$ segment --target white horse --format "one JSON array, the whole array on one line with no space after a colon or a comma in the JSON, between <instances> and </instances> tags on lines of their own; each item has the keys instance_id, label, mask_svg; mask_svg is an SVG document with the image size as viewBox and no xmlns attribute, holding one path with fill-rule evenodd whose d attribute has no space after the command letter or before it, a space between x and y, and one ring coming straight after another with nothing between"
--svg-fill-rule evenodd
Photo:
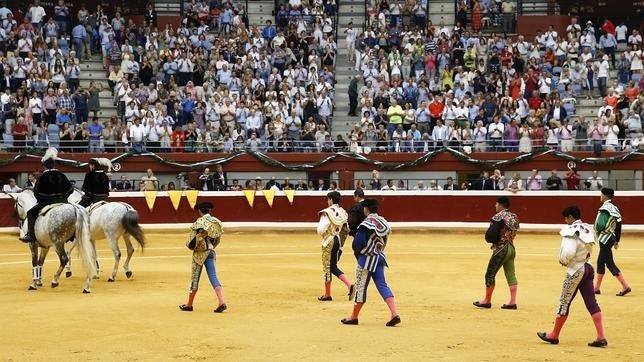
<instances>
[{"instance_id":1,"label":"white horse","mask_svg":"<svg viewBox=\"0 0 644 362\"><path fill-rule=\"evenodd\" d=\"M127 250L127 256L124 265L125 274L128 279L132 277L133 273L128 266L134 253L134 248L130 236L134 238L143 250L145 246L145 240L143 232L138 223L138 212L131 206L122 202L107 202L100 205L92 205L89 207L90 213L90 237L94 244L98 240L107 239L113 252L115 261L112 272L107 282L114 282L116 277L121 256L121 252L118 245L118 240L121 236L125 243ZM68 199L69 202L78 202L83 194L82 191L76 190ZM67 267L67 275L71 277L71 263Z\"/></svg>"},{"instance_id":2,"label":"white horse","mask_svg":"<svg viewBox=\"0 0 644 362\"><path fill-rule=\"evenodd\" d=\"M51 207L49 211L37 218L34 227L37 243L29 243L32 257L33 280L28 290L35 290L42 285L42 267L50 246L54 246L60 261L60 265L52 280L51 287L56 288L60 282L60 276L69 258L64 246L67 241L74 239L79 246L80 256L87 273L83 293L90 293L91 280L97 273L96 264L95 249L90 238L89 217L87 210L78 205L63 203ZM38 202L30 188L16 194L9 194L15 201L16 210L21 221L26 218L26 212ZM26 233L26 223L22 222L21 233ZM43 248L39 258L38 253L38 245Z\"/></svg>"}]
</instances>

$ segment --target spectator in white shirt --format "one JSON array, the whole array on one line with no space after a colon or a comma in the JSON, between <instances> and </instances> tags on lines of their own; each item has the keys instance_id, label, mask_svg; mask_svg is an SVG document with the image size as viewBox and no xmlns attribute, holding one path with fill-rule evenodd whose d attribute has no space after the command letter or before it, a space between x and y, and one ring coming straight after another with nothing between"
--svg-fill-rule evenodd
<instances>
[{"instance_id":1,"label":"spectator in white shirt","mask_svg":"<svg viewBox=\"0 0 644 362\"><path fill-rule=\"evenodd\" d=\"M526 189L531 191L535 191L542 190L542 184L543 182L542 177L537 169L533 169L531 174L528 178L526 184Z\"/></svg>"},{"instance_id":2,"label":"spectator in white shirt","mask_svg":"<svg viewBox=\"0 0 644 362\"><path fill-rule=\"evenodd\" d=\"M138 117L134 119L133 124L129 128L129 137L132 144L132 147L135 152L139 153L143 152L144 143L147 137L146 133L146 129L144 125L142 125L140 120Z\"/></svg>"},{"instance_id":3,"label":"spectator in white shirt","mask_svg":"<svg viewBox=\"0 0 644 362\"><path fill-rule=\"evenodd\" d=\"M602 187L603 189L603 182L602 177L598 175L598 171L597 170L593 170L591 175L587 180L590 184L590 190L601 190Z\"/></svg>"},{"instance_id":4,"label":"spectator in white shirt","mask_svg":"<svg viewBox=\"0 0 644 362\"><path fill-rule=\"evenodd\" d=\"M18 187L14 178L10 178L8 181L8 183L3 186L3 192L8 193L18 193L22 191L22 190L19 186Z\"/></svg>"}]
</instances>

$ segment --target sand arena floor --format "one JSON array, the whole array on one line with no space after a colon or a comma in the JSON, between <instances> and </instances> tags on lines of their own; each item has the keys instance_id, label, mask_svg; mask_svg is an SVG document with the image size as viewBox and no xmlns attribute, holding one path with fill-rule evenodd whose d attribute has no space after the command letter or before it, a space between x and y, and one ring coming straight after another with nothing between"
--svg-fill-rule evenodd
<instances>
[{"instance_id":1,"label":"sand arena floor","mask_svg":"<svg viewBox=\"0 0 644 362\"><path fill-rule=\"evenodd\" d=\"M395 232L388 246L388 280L397 298L402 324L395 328L385 328L389 312L372 285L369 290L369 299L360 316L360 326L342 326L339 321L353 308L340 281L333 280L333 302L316 301L322 290L319 243L314 233L226 233L218 250L217 270L224 287L229 309L223 314L211 313L217 302L204 274L193 313L178 311L178 305L186 301L191 255L184 245L185 233L147 232L148 246L143 256L138 250L131 265L134 272L133 280L125 280L122 268L115 283L106 282L107 268L111 270L112 254L105 241L98 243L102 274L92 287L92 294L82 295L82 273L76 252L74 274L56 289L48 287L58 261L53 249L44 268L45 286L37 291L26 291L31 277L28 249L13 236L0 235L0 322L0 359L12 361L65 361L260 360L354 361L365 360L428 361L554 361L561 360L644 361L644 265L644 238L626 234L616 257L634 291L623 299L614 295L620 288L615 278L606 277L600 299L609 346L605 349L592 349L585 344L594 338L594 328L580 297L573 303L571 315L556 346L542 343L534 333L551 328L564 270L556 261L560 240L553 234L519 234L517 241L518 311L500 310L501 304L507 302L508 289L500 272L491 310L477 310L471 303L483 295L483 275L489 254L480 232L458 234L432 231L420 233ZM353 281L355 262L348 249L339 264Z\"/></svg>"}]
</instances>

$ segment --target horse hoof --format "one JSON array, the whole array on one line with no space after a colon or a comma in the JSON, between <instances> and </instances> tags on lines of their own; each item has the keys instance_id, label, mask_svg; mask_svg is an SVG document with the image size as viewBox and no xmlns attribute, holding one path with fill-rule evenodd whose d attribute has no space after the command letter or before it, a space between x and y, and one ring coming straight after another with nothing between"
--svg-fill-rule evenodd
<instances>
[{"instance_id":1,"label":"horse hoof","mask_svg":"<svg viewBox=\"0 0 644 362\"><path fill-rule=\"evenodd\" d=\"M59 286L59 283L52 282L51 284L51 288L55 288Z\"/></svg>"},{"instance_id":2,"label":"horse hoof","mask_svg":"<svg viewBox=\"0 0 644 362\"><path fill-rule=\"evenodd\" d=\"M65 273L66 278L70 278L72 275L72 273L73 272L69 271Z\"/></svg>"},{"instance_id":3,"label":"horse hoof","mask_svg":"<svg viewBox=\"0 0 644 362\"><path fill-rule=\"evenodd\" d=\"M116 280L114 278L110 278L106 281L110 282L114 282Z\"/></svg>"},{"instance_id":4,"label":"horse hoof","mask_svg":"<svg viewBox=\"0 0 644 362\"><path fill-rule=\"evenodd\" d=\"M128 279L132 277L133 274L132 271L126 271L126 272L125 274Z\"/></svg>"},{"instance_id":5,"label":"horse hoof","mask_svg":"<svg viewBox=\"0 0 644 362\"><path fill-rule=\"evenodd\" d=\"M90 294L91 293L90 290L84 289L83 289L82 293L85 294Z\"/></svg>"},{"instance_id":6,"label":"horse hoof","mask_svg":"<svg viewBox=\"0 0 644 362\"><path fill-rule=\"evenodd\" d=\"M37 287L33 286L29 286L28 290L30 291L34 291L37 290Z\"/></svg>"}]
</instances>

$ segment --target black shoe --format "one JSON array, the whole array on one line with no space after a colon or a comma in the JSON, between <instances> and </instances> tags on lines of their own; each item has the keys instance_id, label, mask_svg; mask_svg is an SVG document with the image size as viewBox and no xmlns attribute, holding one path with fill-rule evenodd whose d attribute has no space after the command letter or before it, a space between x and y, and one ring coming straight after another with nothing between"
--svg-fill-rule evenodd
<instances>
[{"instance_id":1,"label":"black shoe","mask_svg":"<svg viewBox=\"0 0 644 362\"><path fill-rule=\"evenodd\" d=\"M594 294L599 295L601 294L601 291L599 290L594 290Z\"/></svg>"},{"instance_id":2,"label":"black shoe","mask_svg":"<svg viewBox=\"0 0 644 362\"><path fill-rule=\"evenodd\" d=\"M332 297L330 296L321 296L317 298L319 299L317 300L322 301L332 301Z\"/></svg>"},{"instance_id":3,"label":"black shoe","mask_svg":"<svg viewBox=\"0 0 644 362\"><path fill-rule=\"evenodd\" d=\"M515 304L503 304L501 307L501 309L516 310L517 310L517 305Z\"/></svg>"},{"instance_id":4,"label":"black shoe","mask_svg":"<svg viewBox=\"0 0 644 362\"><path fill-rule=\"evenodd\" d=\"M546 332L537 332L537 336L542 340L547 342L551 344L559 344L559 339L548 338Z\"/></svg>"},{"instance_id":5,"label":"black shoe","mask_svg":"<svg viewBox=\"0 0 644 362\"><path fill-rule=\"evenodd\" d=\"M401 319L398 315L394 317L389 321L386 324L387 327L392 327L396 326L396 325L401 323Z\"/></svg>"},{"instance_id":6,"label":"black shoe","mask_svg":"<svg viewBox=\"0 0 644 362\"><path fill-rule=\"evenodd\" d=\"M349 325L358 325L359 323L358 319L353 319L343 318L341 321L342 324Z\"/></svg>"},{"instance_id":7,"label":"black shoe","mask_svg":"<svg viewBox=\"0 0 644 362\"><path fill-rule=\"evenodd\" d=\"M178 308L183 311L193 311L193 306L191 306L183 304L183 305L178 306L180 307Z\"/></svg>"},{"instance_id":8,"label":"black shoe","mask_svg":"<svg viewBox=\"0 0 644 362\"><path fill-rule=\"evenodd\" d=\"M606 347L608 344L606 339L605 338L603 339L596 340L592 342L590 342L589 341L588 346L593 347Z\"/></svg>"},{"instance_id":9,"label":"black shoe","mask_svg":"<svg viewBox=\"0 0 644 362\"><path fill-rule=\"evenodd\" d=\"M214 311L214 313L221 313L225 311L226 309L227 311L227 306L226 304L222 304L218 306Z\"/></svg>"},{"instance_id":10,"label":"black shoe","mask_svg":"<svg viewBox=\"0 0 644 362\"><path fill-rule=\"evenodd\" d=\"M353 300L355 295L355 286L352 284L349 289L349 293L348 294L349 300Z\"/></svg>"},{"instance_id":11,"label":"black shoe","mask_svg":"<svg viewBox=\"0 0 644 362\"><path fill-rule=\"evenodd\" d=\"M480 303L479 301L475 301L474 303L473 301L473 305L479 308L490 309L492 305L490 304L492 303Z\"/></svg>"},{"instance_id":12,"label":"black shoe","mask_svg":"<svg viewBox=\"0 0 644 362\"><path fill-rule=\"evenodd\" d=\"M624 296L630 293L631 292L631 288L630 287L626 287L628 288L622 290L615 295L618 296Z\"/></svg>"},{"instance_id":13,"label":"black shoe","mask_svg":"<svg viewBox=\"0 0 644 362\"><path fill-rule=\"evenodd\" d=\"M35 235L29 232L23 236L19 238L19 240L25 243L35 243L36 241Z\"/></svg>"}]
</instances>

